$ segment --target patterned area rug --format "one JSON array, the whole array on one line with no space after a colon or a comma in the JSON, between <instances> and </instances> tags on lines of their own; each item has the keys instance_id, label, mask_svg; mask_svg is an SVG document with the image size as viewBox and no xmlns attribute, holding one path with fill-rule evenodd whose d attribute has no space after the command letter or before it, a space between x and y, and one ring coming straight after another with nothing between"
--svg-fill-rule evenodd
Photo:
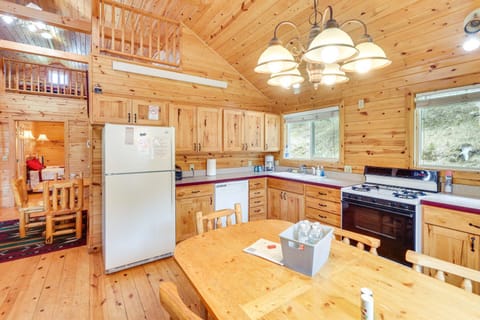
<instances>
[{"instance_id":1,"label":"patterned area rug","mask_svg":"<svg viewBox=\"0 0 480 320\"><path fill-rule=\"evenodd\" d=\"M75 238L75 234L71 234L55 236L52 244L45 244L45 238L44 234L45 227L41 226L27 229L26 238L20 238L19 235L18 220L12 220L0 222L0 263L33 256L60 250L81 246L86 244L86 214L84 214L83 221L83 231L82 238L78 239Z\"/></svg>"}]
</instances>

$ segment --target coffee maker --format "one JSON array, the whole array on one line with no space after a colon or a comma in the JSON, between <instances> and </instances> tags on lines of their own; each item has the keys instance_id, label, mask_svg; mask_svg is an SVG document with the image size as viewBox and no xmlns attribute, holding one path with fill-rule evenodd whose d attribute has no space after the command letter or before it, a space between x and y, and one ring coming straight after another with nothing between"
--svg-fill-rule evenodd
<instances>
[{"instance_id":1,"label":"coffee maker","mask_svg":"<svg viewBox=\"0 0 480 320\"><path fill-rule=\"evenodd\" d=\"M265 158L265 171L273 171L274 169L274 156L272 155L266 155Z\"/></svg>"}]
</instances>

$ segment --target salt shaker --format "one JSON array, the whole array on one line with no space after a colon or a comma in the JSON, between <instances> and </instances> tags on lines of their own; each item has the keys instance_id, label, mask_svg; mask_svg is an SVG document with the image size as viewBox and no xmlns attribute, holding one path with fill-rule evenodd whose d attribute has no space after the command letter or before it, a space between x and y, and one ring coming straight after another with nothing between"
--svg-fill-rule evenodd
<instances>
[{"instance_id":1,"label":"salt shaker","mask_svg":"<svg viewBox=\"0 0 480 320\"><path fill-rule=\"evenodd\" d=\"M372 291L368 288L361 288L361 319L364 320L374 320L374 304L373 295Z\"/></svg>"}]
</instances>

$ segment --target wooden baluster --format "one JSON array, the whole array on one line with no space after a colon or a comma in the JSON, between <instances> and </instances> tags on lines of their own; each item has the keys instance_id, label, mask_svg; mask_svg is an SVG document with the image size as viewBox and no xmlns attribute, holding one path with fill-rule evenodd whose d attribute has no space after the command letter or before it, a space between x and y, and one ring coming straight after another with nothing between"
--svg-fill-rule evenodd
<instances>
[{"instance_id":1,"label":"wooden baluster","mask_svg":"<svg viewBox=\"0 0 480 320\"><path fill-rule=\"evenodd\" d=\"M121 46L120 50L122 53L126 52L125 47L125 10L122 6L121 11Z\"/></svg>"},{"instance_id":2,"label":"wooden baluster","mask_svg":"<svg viewBox=\"0 0 480 320\"><path fill-rule=\"evenodd\" d=\"M468 292L472 293L473 289L472 281L470 279L464 278L462 282L461 287Z\"/></svg>"},{"instance_id":3,"label":"wooden baluster","mask_svg":"<svg viewBox=\"0 0 480 320\"><path fill-rule=\"evenodd\" d=\"M111 49L115 51L115 31L116 27L115 14L116 9L115 4L112 3L111 6L112 13L111 14L112 16L111 21L112 19L111 36Z\"/></svg>"}]
</instances>

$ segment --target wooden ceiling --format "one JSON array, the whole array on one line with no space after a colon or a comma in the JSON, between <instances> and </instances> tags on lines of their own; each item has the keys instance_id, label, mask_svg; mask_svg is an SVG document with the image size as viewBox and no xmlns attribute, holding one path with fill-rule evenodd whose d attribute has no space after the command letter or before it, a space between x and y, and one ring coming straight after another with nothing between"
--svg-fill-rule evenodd
<instances>
[{"instance_id":1,"label":"wooden ceiling","mask_svg":"<svg viewBox=\"0 0 480 320\"><path fill-rule=\"evenodd\" d=\"M368 32L377 44L381 46L392 61L389 67L361 76L351 74L350 81L335 88L320 88L316 91L306 81L298 98L305 100L312 96L327 95L338 90L350 90L360 84L367 84L385 77L397 77L423 71L427 73L441 67L450 66L454 68L463 61L478 59L478 52L468 53L464 52L461 45L465 37L463 30L463 22L468 13L480 6L480 0L409 0L397 1L373 0L363 1L344 0L334 1L318 0L318 8L322 11L329 5L333 6L334 18L340 23L349 19L361 19L368 26ZM233 66L241 74L268 97L276 100L291 99L293 92L266 85L267 75L258 74L253 71L259 56L272 37L275 26L282 20L290 20L297 25L304 42L310 28L309 19L313 11L313 0L307 0L118 0L118 2L181 21L209 46ZM90 36L77 32L65 31L54 28L58 38L48 41L29 35L25 28L7 26L0 20L0 38L80 54L89 54ZM42 7L44 11L74 19L89 20L91 16L91 1L64 0L0 0L0 12L9 2L24 6L31 1ZM295 34L292 28L280 28L279 37L286 41ZM346 29L356 41L360 36L362 30L355 24Z\"/></svg>"}]
</instances>

